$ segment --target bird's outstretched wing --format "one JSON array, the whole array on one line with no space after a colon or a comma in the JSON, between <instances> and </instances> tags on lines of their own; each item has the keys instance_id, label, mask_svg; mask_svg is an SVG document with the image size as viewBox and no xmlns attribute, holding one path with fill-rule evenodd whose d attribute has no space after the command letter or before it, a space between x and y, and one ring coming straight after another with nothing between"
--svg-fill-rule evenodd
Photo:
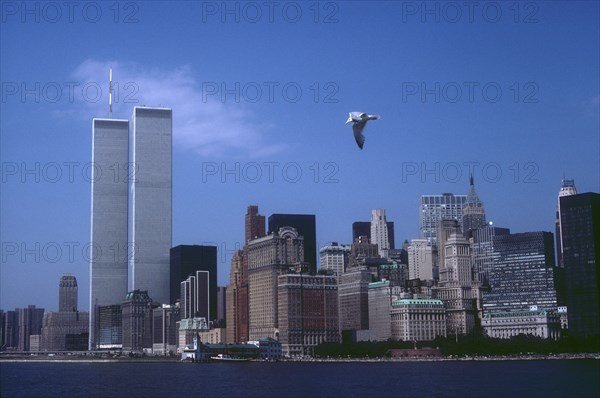
<instances>
[{"instance_id":1,"label":"bird's outstretched wing","mask_svg":"<svg viewBox=\"0 0 600 398\"><path fill-rule=\"evenodd\" d=\"M364 134L363 136L362 132L366 124L366 122L360 122L358 123L354 123L352 126L354 137L359 148L362 150L364 145L365 139Z\"/></svg>"}]
</instances>

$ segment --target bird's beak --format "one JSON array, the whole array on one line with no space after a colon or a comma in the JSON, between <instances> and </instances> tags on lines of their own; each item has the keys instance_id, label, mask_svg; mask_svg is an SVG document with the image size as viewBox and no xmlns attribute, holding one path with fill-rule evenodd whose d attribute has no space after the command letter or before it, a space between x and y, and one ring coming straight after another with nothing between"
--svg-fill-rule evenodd
<instances>
[{"instance_id":1,"label":"bird's beak","mask_svg":"<svg viewBox=\"0 0 600 398\"><path fill-rule=\"evenodd\" d=\"M352 122L353 121L351 115L346 122L345 124L347 125L347 124Z\"/></svg>"}]
</instances>

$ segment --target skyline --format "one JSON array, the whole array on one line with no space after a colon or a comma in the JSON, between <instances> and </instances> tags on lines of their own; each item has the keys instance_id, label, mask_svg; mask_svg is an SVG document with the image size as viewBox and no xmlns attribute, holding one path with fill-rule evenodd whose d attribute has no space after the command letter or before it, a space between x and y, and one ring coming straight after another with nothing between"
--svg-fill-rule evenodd
<instances>
[{"instance_id":1,"label":"skyline","mask_svg":"<svg viewBox=\"0 0 600 398\"><path fill-rule=\"evenodd\" d=\"M81 175L91 158L91 120L108 116L108 73L110 65L118 92L113 101L113 118L129 119L134 106L161 106L173 109L173 245L217 243L218 284L228 284L231 253L244 244L243 217L248 205L258 205L261 214L287 213L316 215L317 249L329 242L351 243L353 222L368 220L372 209L383 208L395 226L396 248L406 239L419 239L418 202L421 195L468 195L470 165L479 162L474 174L476 189L494 226L510 228L511 232L554 231L555 210L562 177L573 178L579 193L600 191L599 162L599 5L591 3L539 2L535 13L520 2L519 24L514 22L514 11L505 4L500 22L490 22L477 13L473 24L464 18L452 24L440 6L440 22L412 13L415 2L377 3L365 8L361 3L328 2L319 4L318 24L309 3L285 2L303 7L300 21L276 12L272 23L266 17L251 23L240 2L239 22L207 6L215 2L176 4L122 3L117 23L107 5L89 2L103 8L103 17L95 24L75 13L74 21L45 22L41 2L39 23L3 8L1 30L2 105L0 112L0 152L2 158L0 308L9 309L33 304L51 311L56 306L54 280L69 272L79 280L80 308L88 311L89 266L79 249L90 241L90 180ZM382 119L365 127L366 148L360 152L345 121L351 110L379 114ZM22 243L29 249L39 242L40 262L31 254L22 262ZM504 94L495 103L491 94L499 86ZM43 261L53 258L57 246L63 250L57 262ZM169 34L155 34L158 24L165 24ZM51 100L56 86L62 90L60 100ZM439 94L423 94L423 83L428 91L439 86ZM55 57L57 50L70 47L65 56ZM457 87L463 91L459 100L452 103ZM296 101L292 91L299 87L303 95ZM72 262L66 249L77 246ZM68 96L70 84L75 83L72 102ZM103 89L96 103L92 90ZM477 88L490 87L488 98ZM533 13L537 23L524 23ZM6 253L16 243L19 253ZM78 87L90 87L85 97ZM477 94L469 101L469 88ZM20 288L26 283L36 291Z\"/></svg>"}]
</instances>

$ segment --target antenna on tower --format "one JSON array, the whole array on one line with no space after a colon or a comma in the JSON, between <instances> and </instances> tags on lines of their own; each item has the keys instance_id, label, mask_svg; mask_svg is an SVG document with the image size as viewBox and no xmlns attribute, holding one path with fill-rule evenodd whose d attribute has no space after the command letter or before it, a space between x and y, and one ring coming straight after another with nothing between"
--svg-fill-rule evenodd
<instances>
[{"instance_id":1,"label":"antenna on tower","mask_svg":"<svg viewBox=\"0 0 600 398\"><path fill-rule=\"evenodd\" d=\"M109 118L112 118L112 67L110 67L109 80Z\"/></svg>"}]
</instances>

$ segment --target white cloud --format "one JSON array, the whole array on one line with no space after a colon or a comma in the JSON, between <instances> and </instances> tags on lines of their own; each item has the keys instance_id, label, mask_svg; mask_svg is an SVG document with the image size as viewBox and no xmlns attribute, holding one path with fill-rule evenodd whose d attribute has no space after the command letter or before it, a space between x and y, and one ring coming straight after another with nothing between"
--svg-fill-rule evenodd
<instances>
[{"instance_id":1,"label":"white cloud","mask_svg":"<svg viewBox=\"0 0 600 398\"><path fill-rule=\"evenodd\" d=\"M113 117L130 119L133 107L138 105L163 106L173 109L173 140L175 146L192 150L204 156L260 157L277 153L286 149L285 145L272 143L266 133L274 127L260 119L254 112L237 103L223 103L209 97L203 98L202 92L189 66L185 66L169 71L144 68L137 64L117 62L102 62L89 59L79 65L72 76L83 87L88 84L88 97L94 98L96 94L94 87L101 87L102 95L98 101L85 100L83 93L78 103L84 104L86 118L108 116L108 77L109 65L113 68L114 93L113 102ZM64 117L64 112L55 114Z\"/></svg>"}]
</instances>

